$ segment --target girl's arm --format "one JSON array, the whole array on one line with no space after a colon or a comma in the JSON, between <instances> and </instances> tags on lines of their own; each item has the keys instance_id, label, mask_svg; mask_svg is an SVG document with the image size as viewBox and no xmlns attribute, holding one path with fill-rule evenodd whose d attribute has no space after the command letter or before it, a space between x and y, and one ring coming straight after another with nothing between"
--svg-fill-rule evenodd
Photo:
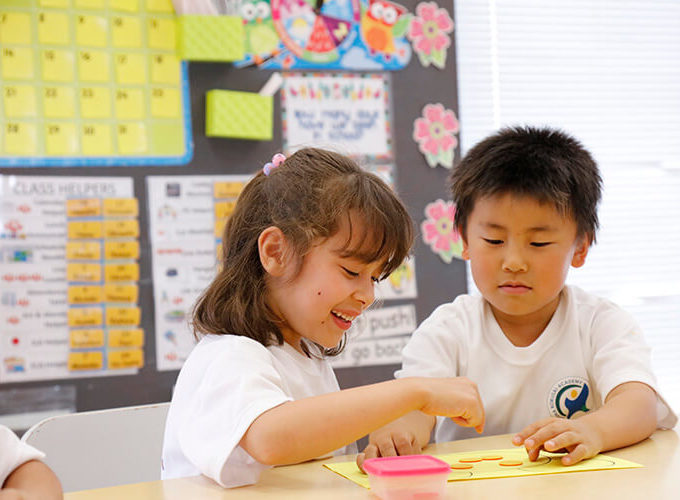
<instances>
[{"instance_id":1,"label":"girl's arm","mask_svg":"<svg viewBox=\"0 0 680 500\"><path fill-rule=\"evenodd\" d=\"M63 498L61 483L51 469L45 464L37 460L30 460L16 468L7 478L0 493L0 500L8 499L25 500L55 500Z\"/></svg>"},{"instance_id":2,"label":"girl's arm","mask_svg":"<svg viewBox=\"0 0 680 500\"><path fill-rule=\"evenodd\" d=\"M440 415L449 417L461 425L477 428L480 432L484 424L484 410L475 384L464 378L441 378L409 377L288 402L264 412L251 425L239 443L258 462L269 465L279 465L296 463L311 459L342 447L389 423L415 410L419 410L426 415Z\"/></svg>"}]
</instances>

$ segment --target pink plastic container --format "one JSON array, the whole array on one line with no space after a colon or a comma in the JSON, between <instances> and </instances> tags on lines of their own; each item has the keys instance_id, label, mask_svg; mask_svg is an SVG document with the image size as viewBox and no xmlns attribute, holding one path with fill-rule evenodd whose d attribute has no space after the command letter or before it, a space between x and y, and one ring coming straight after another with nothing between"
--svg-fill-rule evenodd
<instances>
[{"instance_id":1,"label":"pink plastic container","mask_svg":"<svg viewBox=\"0 0 680 500\"><path fill-rule=\"evenodd\" d=\"M448 463L429 455L408 455L400 456L367 459L362 466L369 476L369 480L372 492L382 500L431 500L444 498L447 479L451 469Z\"/></svg>"}]
</instances>

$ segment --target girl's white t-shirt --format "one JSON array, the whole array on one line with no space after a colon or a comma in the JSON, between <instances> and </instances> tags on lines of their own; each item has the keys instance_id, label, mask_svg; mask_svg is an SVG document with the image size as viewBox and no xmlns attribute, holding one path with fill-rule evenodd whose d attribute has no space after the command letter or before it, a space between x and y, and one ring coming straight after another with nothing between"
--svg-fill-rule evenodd
<instances>
[{"instance_id":1,"label":"girl's white t-shirt","mask_svg":"<svg viewBox=\"0 0 680 500\"><path fill-rule=\"evenodd\" d=\"M287 344L266 347L247 337L231 335L207 335L197 344L184 364L177 379L165 429L161 475L163 479L204 474L226 488L256 483L266 466L258 462L239 446L240 440L253 421L264 412L285 402L337 391L339 387L334 373L327 360L315 357L306 357ZM336 455L356 452L356 445L352 445L335 451Z\"/></svg>"},{"instance_id":2,"label":"girl's white t-shirt","mask_svg":"<svg viewBox=\"0 0 680 500\"><path fill-rule=\"evenodd\" d=\"M19 466L31 460L40 460L46 456L35 448L19 440L13 431L4 426L0 425L0 489L9 475Z\"/></svg>"}]
</instances>

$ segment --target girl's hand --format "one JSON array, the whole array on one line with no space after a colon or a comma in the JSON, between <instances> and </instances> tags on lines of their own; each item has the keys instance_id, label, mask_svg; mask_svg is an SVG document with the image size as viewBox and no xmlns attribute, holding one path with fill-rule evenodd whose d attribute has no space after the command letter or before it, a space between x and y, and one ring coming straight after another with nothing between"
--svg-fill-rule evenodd
<instances>
[{"instance_id":1,"label":"girl's hand","mask_svg":"<svg viewBox=\"0 0 680 500\"><path fill-rule=\"evenodd\" d=\"M359 468L363 471L363 463L365 459L380 457L396 456L420 454L422 449L414 433L405 429L400 429L390 428L389 425L370 435L369 443L363 451L357 455L356 461Z\"/></svg>"},{"instance_id":2,"label":"girl's hand","mask_svg":"<svg viewBox=\"0 0 680 500\"><path fill-rule=\"evenodd\" d=\"M484 408L476 384L465 377L458 377L454 378L424 378L418 379L423 383L428 395L427 402L419 411L429 415L450 417L455 423L464 427L474 427L479 434L483 431L485 419Z\"/></svg>"},{"instance_id":3,"label":"girl's hand","mask_svg":"<svg viewBox=\"0 0 680 500\"><path fill-rule=\"evenodd\" d=\"M589 424L586 419L579 419L571 420L559 418L548 418L536 422L528 426L514 436L512 441L516 446L524 445L531 461L537 460L541 449L551 452L568 452L561 460L563 465L572 465L598 454L603 448L603 440L595 426Z\"/></svg>"}]
</instances>

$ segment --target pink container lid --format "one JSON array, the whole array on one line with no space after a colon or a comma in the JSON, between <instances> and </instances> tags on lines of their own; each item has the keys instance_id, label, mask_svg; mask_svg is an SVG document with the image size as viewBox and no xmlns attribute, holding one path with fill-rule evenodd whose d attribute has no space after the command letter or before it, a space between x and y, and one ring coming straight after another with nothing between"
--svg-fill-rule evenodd
<instances>
[{"instance_id":1,"label":"pink container lid","mask_svg":"<svg viewBox=\"0 0 680 500\"><path fill-rule=\"evenodd\" d=\"M367 459L363 464L364 470L368 473L377 476L389 476L389 477L439 474L448 473L451 469L449 464L435 457L428 455L406 455L402 456L383 457Z\"/></svg>"}]
</instances>

